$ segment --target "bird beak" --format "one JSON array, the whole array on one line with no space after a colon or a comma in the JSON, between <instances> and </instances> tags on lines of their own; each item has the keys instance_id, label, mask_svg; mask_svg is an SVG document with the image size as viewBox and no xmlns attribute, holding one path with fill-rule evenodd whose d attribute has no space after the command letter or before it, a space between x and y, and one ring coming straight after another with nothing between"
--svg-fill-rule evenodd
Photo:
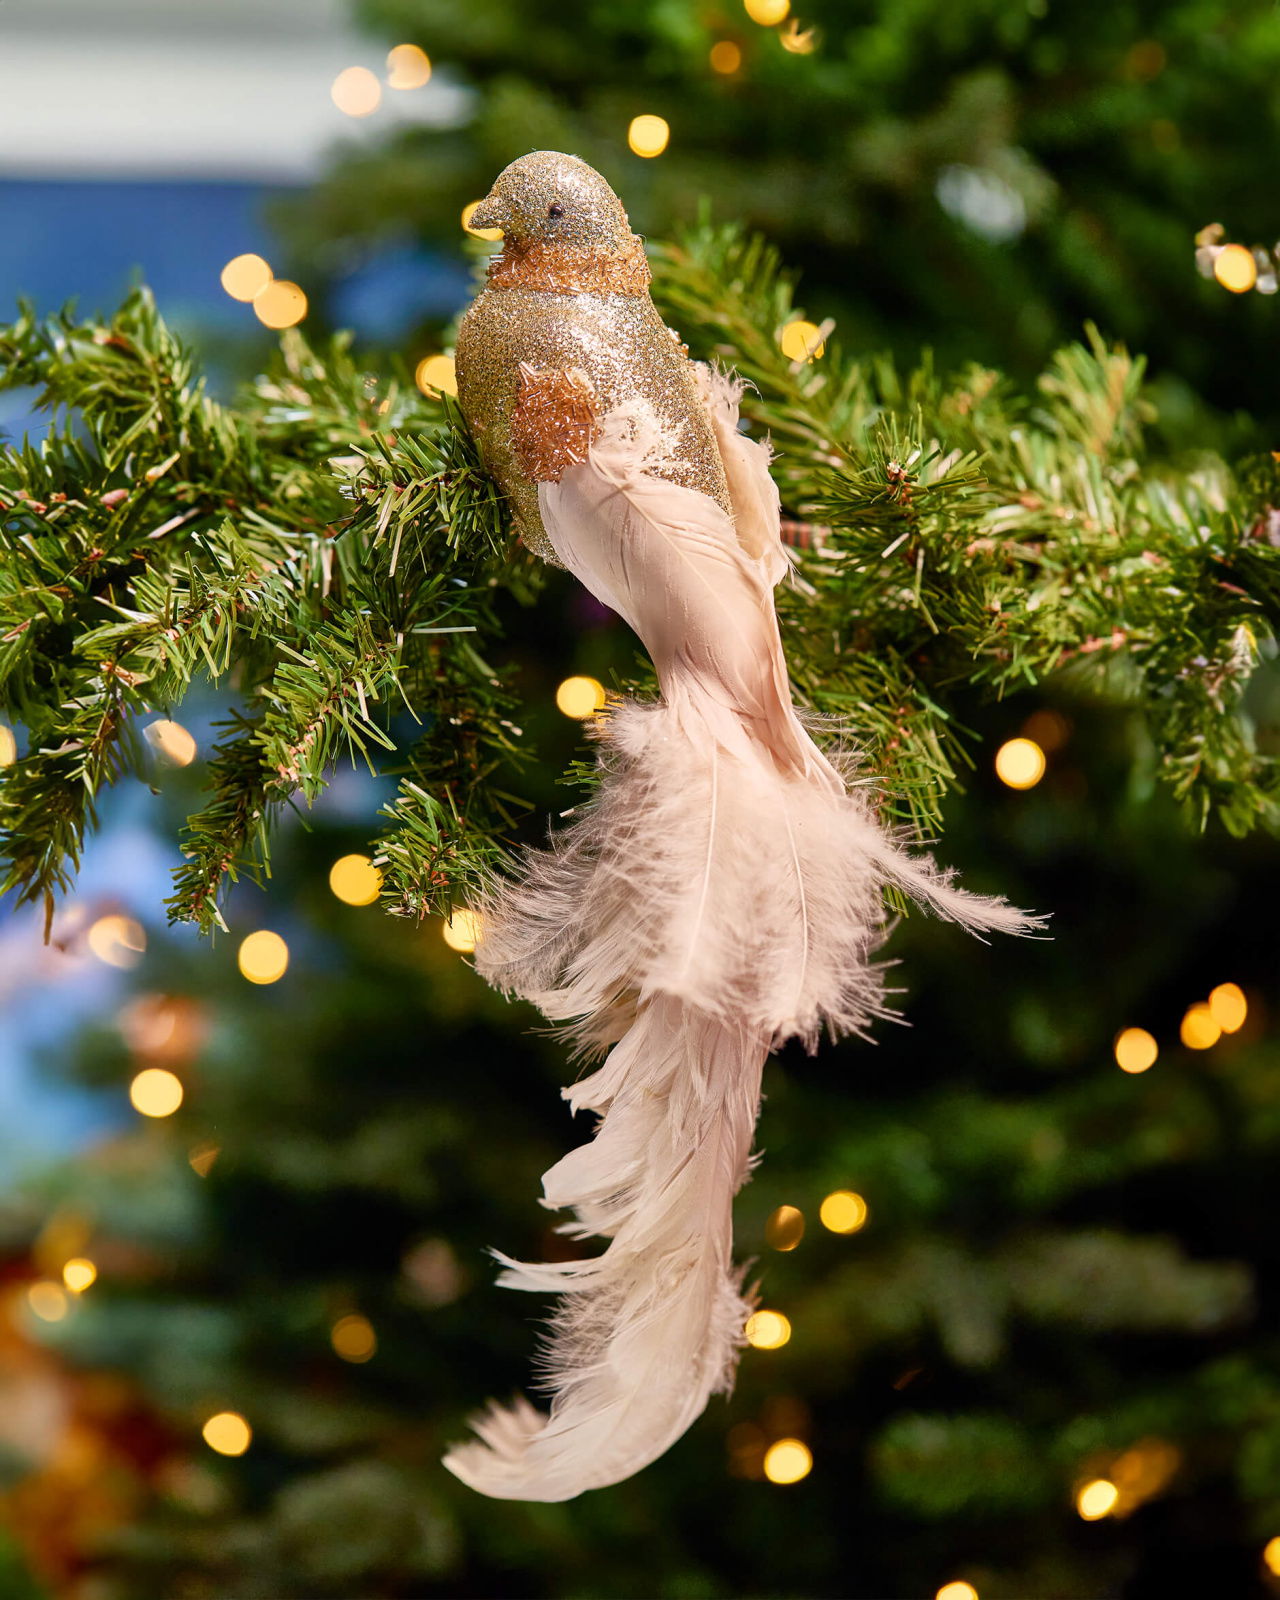
<instances>
[{"instance_id":1,"label":"bird beak","mask_svg":"<svg viewBox=\"0 0 1280 1600\"><path fill-rule=\"evenodd\" d=\"M490 194L477 205L469 220L469 226L475 229L482 228L506 231L510 223L510 214L506 202L495 194Z\"/></svg>"}]
</instances>

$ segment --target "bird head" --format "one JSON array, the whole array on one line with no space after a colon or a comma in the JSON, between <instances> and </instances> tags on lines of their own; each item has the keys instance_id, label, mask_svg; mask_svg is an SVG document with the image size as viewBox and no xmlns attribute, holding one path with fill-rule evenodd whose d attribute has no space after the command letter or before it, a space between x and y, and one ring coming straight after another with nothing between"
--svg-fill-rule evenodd
<instances>
[{"instance_id":1,"label":"bird head","mask_svg":"<svg viewBox=\"0 0 1280 1600\"><path fill-rule=\"evenodd\" d=\"M470 224L473 228L499 228L509 244L562 243L573 248L609 252L626 250L632 238L628 217L619 199L602 176L579 158L559 152L539 151L519 158L501 171L490 192L471 213Z\"/></svg>"}]
</instances>

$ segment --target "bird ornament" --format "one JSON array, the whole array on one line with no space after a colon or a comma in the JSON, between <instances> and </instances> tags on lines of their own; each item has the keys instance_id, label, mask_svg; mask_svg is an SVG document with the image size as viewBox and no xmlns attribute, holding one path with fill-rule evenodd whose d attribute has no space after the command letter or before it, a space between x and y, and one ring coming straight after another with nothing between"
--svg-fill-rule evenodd
<instances>
[{"instance_id":1,"label":"bird ornament","mask_svg":"<svg viewBox=\"0 0 1280 1600\"><path fill-rule=\"evenodd\" d=\"M575 1240L607 1240L600 1254L547 1264L500 1259L503 1285L560 1296L540 1357L549 1412L524 1401L490 1406L443 1462L463 1483L492 1498L555 1502L622 1481L660 1456L732 1381L753 1301L732 1258L732 1201L750 1174L763 1067L770 1052L792 1037L815 1049L820 1034L862 1034L887 1011L882 971L870 958L885 936L884 890L891 886L972 931L1031 932L1039 922L1001 900L962 891L930 858L910 853L876 817L872 790L844 758L819 750L793 705L773 594L790 570L767 446L739 429L740 381L691 359L655 309L643 246L606 179L574 155L536 151L509 164L471 216L472 227L501 229L504 244L461 324L455 348L459 404L525 546L569 571L636 633L654 663L660 694L614 706L598 729L600 782L591 802L482 896L476 967L495 988L531 1001L596 1068L563 1091L572 1110L596 1114L595 1134L545 1173L543 1205L570 1214L559 1230Z\"/></svg>"}]
</instances>

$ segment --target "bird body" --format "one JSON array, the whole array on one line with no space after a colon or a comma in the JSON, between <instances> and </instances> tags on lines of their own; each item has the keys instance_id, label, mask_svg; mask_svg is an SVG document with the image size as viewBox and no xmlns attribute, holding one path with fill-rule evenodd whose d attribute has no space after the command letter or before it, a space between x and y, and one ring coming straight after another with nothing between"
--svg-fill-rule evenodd
<instances>
[{"instance_id":1,"label":"bird body","mask_svg":"<svg viewBox=\"0 0 1280 1600\"><path fill-rule=\"evenodd\" d=\"M501 1499L562 1500L625 1478L660 1455L731 1381L751 1305L732 1260L731 1199L749 1175L762 1069L770 1049L795 1036L813 1049L821 1032L862 1034L886 1012L881 971L871 959L884 934L883 890L891 885L972 930L1030 931L1038 923L1001 900L965 893L926 857L911 855L878 821L867 785L815 745L793 706L772 591L789 569L767 446L740 433L736 382L687 358L648 300L647 272L619 201L599 175L571 156L539 152L505 169L472 221L505 229L506 245L461 330L457 351L460 404L526 541L569 570L634 629L654 661L661 693L653 703L623 702L600 729L602 779L592 803L484 898L476 967L497 987L530 1000L600 1067L564 1092L571 1106L598 1115L597 1135L544 1174L544 1204L571 1213L561 1232L609 1241L600 1256L542 1265L503 1260L505 1285L562 1296L542 1357L552 1408L493 1407L474 1423L477 1438L448 1452L444 1464L476 1490Z\"/></svg>"}]
</instances>

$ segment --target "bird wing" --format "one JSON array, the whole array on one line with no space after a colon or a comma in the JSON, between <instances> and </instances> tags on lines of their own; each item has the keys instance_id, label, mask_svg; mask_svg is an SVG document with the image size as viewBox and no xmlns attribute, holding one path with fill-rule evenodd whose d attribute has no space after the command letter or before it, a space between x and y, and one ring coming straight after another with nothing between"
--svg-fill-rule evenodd
<instances>
[{"instance_id":1,"label":"bird wing","mask_svg":"<svg viewBox=\"0 0 1280 1600\"><path fill-rule=\"evenodd\" d=\"M781 539L781 511L778 491L769 470L771 451L767 444L749 439L739 431L739 405L744 386L743 381L700 362L694 367L702 397L714 431L728 483L738 541L747 555L761 563L770 586L774 588L791 569L794 558Z\"/></svg>"},{"instance_id":2,"label":"bird wing","mask_svg":"<svg viewBox=\"0 0 1280 1600\"><path fill-rule=\"evenodd\" d=\"M595 388L586 372L579 368L538 368L522 360L518 367L516 397L511 420L511 445L519 467L532 483L559 482L567 467L584 463L599 432L600 409Z\"/></svg>"}]
</instances>

